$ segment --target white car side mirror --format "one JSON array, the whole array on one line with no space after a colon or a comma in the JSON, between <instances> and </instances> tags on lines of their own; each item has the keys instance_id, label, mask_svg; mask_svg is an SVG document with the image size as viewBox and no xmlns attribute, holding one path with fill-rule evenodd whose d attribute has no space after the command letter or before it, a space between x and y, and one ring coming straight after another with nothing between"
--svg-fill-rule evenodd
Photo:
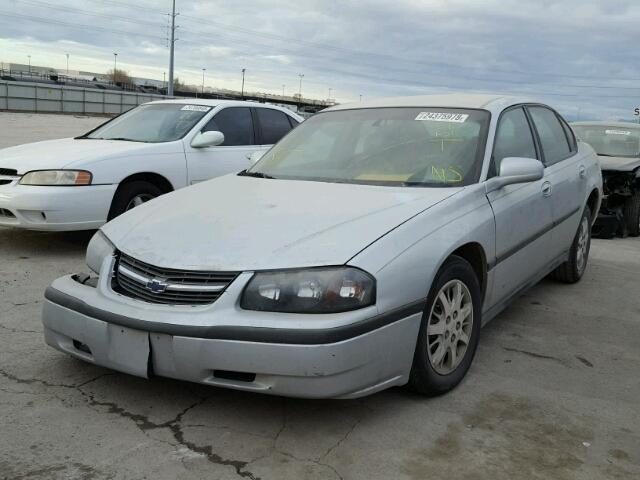
<instances>
[{"instance_id":1,"label":"white car side mirror","mask_svg":"<svg viewBox=\"0 0 640 480\"><path fill-rule=\"evenodd\" d=\"M257 150L259 151L255 151L248 155L248 157L247 157L251 164L254 164L263 157L266 152L263 150Z\"/></svg>"},{"instance_id":2,"label":"white car side mirror","mask_svg":"<svg viewBox=\"0 0 640 480\"><path fill-rule=\"evenodd\" d=\"M195 136L191 142L191 147L196 148L201 148L220 145L224 142L225 138L223 133L219 131L208 131L204 132L200 132Z\"/></svg>"},{"instance_id":3,"label":"white car side mirror","mask_svg":"<svg viewBox=\"0 0 640 480\"><path fill-rule=\"evenodd\" d=\"M507 157L502 160L500 164L499 175L488 180L485 183L487 193L501 188L507 185L532 182L542 179L544 175L544 165L537 159L518 157Z\"/></svg>"}]
</instances>

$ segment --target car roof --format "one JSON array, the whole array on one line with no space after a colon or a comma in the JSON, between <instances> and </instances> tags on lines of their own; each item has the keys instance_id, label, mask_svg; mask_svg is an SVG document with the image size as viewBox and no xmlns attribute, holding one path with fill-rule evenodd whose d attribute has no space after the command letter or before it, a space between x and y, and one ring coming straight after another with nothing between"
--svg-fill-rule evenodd
<instances>
[{"instance_id":1,"label":"car roof","mask_svg":"<svg viewBox=\"0 0 640 480\"><path fill-rule=\"evenodd\" d=\"M270 108L283 111L290 114L296 115L296 113L289 109L272 104L248 101L215 99L191 98L179 98L175 99L170 99L148 102L148 104L179 104L200 105L213 107L222 106L234 106L255 107Z\"/></svg>"},{"instance_id":2,"label":"car roof","mask_svg":"<svg viewBox=\"0 0 640 480\"><path fill-rule=\"evenodd\" d=\"M510 105L524 103L539 103L526 98L496 94L484 94L464 93L462 92L449 94L396 97L374 99L361 102L354 102L333 106L323 111L329 111L368 108L397 107L419 107L452 108L483 109L494 111L498 111L503 109Z\"/></svg>"},{"instance_id":3,"label":"car roof","mask_svg":"<svg viewBox=\"0 0 640 480\"><path fill-rule=\"evenodd\" d=\"M581 121L579 122L571 122L570 124L573 126L601 126L621 128L625 128L640 129L640 124L633 123L629 122L618 122L596 121Z\"/></svg>"}]
</instances>

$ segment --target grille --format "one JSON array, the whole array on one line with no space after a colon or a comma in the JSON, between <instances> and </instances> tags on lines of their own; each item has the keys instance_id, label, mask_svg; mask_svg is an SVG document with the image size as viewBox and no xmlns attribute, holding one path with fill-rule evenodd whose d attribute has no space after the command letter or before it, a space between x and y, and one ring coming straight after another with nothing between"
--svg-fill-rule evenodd
<instances>
[{"instance_id":1,"label":"grille","mask_svg":"<svg viewBox=\"0 0 640 480\"><path fill-rule=\"evenodd\" d=\"M112 283L112 287L115 291L128 297L155 304L192 305L200 305L212 303L219 298L228 286L237 276L239 272L213 272L170 269L157 267L137 260L119 251L117 256Z\"/></svg>"},{"instance_id":2,"label":"grille","mask_svg":"<svg viewBox=\"0 0 640 480\"><path fill-rule=\"evenodd\" d=\"M18 175L17 170L11 169L0 168L0 175L12 176L16 176Z\"/></svg>"}]
</instances>

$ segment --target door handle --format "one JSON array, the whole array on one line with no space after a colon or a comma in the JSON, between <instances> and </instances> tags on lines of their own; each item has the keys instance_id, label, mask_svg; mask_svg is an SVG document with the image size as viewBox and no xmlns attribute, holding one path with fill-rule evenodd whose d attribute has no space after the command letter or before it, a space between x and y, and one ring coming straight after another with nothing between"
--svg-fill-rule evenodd
<instances>
[{"instance_id":1,"label":"door handle","mask_svg":"<svg viewBox=\"0 0 640 480\"><path fill-rule=\"evenodd\" d=\"M551 196L552 192L552 186L550 182L547 181L543 183L542 188L542 192L543 196L547 197Z\"/></svg>"},{"instance_id":2,"label":"door handle","mask_svg":"<svg viewBox=\"0 0 640 480\"><path fill-rule=\"evenodd\" d=\"M580 165L579 168L579 177L583 179L584 178L586 177L586 169L584 165Z\"/></svg>"}]
</instances>

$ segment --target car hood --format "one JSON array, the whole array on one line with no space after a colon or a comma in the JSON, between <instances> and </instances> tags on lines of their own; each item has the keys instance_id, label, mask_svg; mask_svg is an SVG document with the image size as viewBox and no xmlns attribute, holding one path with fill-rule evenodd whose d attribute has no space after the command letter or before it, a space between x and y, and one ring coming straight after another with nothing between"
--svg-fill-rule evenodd
<instances>
[{"instance_id":1,"label":"car hood","mask_svg":"<svg viewBox=\"0 0 640 480\"><path fill-rule=\"evenodd\" d=\"M636 168L640 167L640 158L634 157L620 157L598 156L599 161L602 171L616 171L627 172L635 170Z\"/></svg>"},{"instance_id":2,"label":"car hood","mask_svg":"<svg viewBox=\"0 0 640 480\"><path fill-rule=\"evenodd\" d=\"M71 166L82 166L98 160L125 155L150 154L160 150L162 144L153 144L112 140L86 139L66 138L33 143L12 147L0 150L0 168L15 169L19 174L23 174L30 170L67 168Z\"/></svg>"},{"instance_id":3,"label":"car hood","mask_svg":"<svg viewBox=\"0 0 640 480\"><path fill-rule=\"evenodd\" d=\"M128 212L101 228L119 250L140 260L161 267L184 269L224 271L242 271L344 264L360 251L408 219L459 192L462 188L406 188L301 181L266 179L228 175L171 193Z\"/></svg>"}]
</instances>

